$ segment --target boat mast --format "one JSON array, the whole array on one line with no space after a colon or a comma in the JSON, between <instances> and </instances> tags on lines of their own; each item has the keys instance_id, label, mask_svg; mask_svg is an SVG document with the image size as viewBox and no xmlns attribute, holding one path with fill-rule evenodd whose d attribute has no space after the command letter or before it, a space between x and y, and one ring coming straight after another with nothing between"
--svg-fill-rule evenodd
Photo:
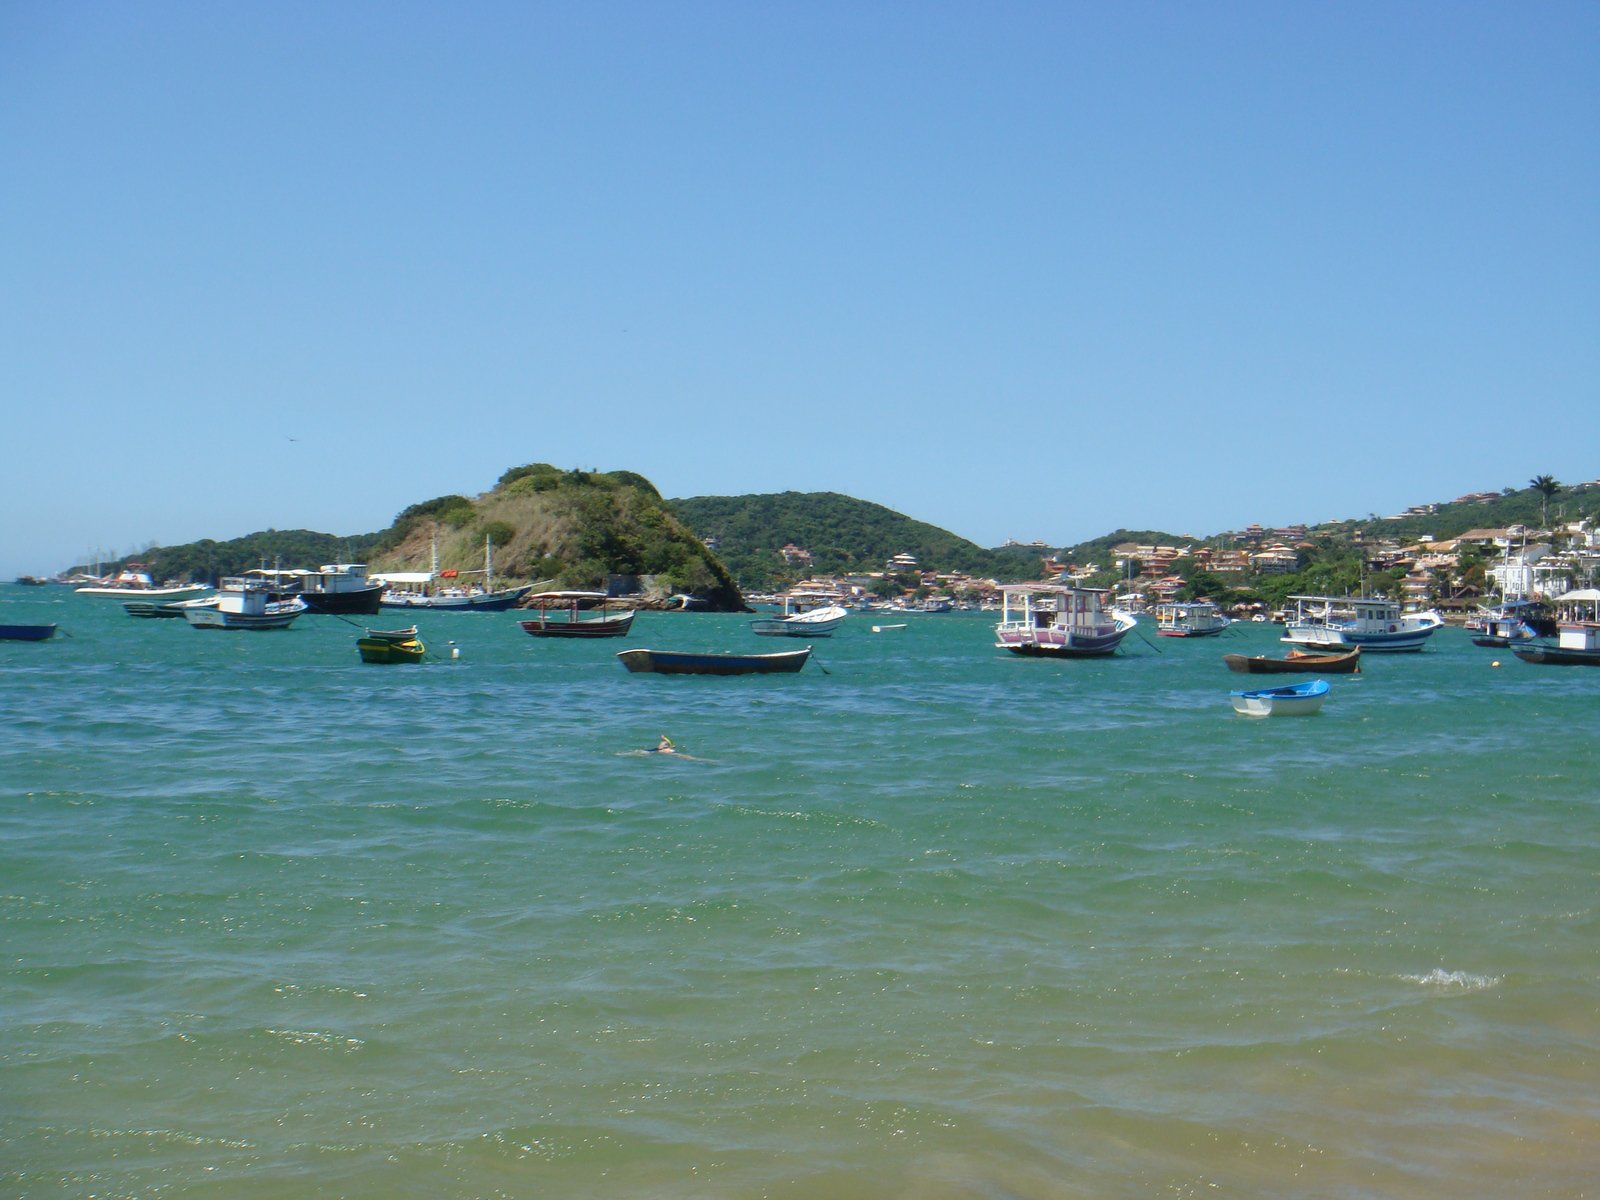
<instances>
[{"instance_id":1,"label":"boat mast","mask_svg":"<svg viewBox=\"0 0 1600 1200\"><path fill-rule=\"evenodd\" d=\"M492 592L492 561L490 536L485 533L485 581L484 588L486 593Z\"/></svg>"}]
</instances>

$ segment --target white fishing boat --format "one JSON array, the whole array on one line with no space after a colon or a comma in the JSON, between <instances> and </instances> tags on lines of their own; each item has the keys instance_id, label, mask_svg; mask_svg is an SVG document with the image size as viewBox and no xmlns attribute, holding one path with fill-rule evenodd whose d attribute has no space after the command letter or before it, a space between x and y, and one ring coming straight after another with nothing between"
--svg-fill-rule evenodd
<instances>
[{"instance_id":1,"label":"white fishing boat","mask_svg":"<svg viewBox=\"0 0 1600 1200\"><path fill-rule=\"evenodd\" d=\"M1428 638L1445 624L1437 612L1403 613L1399 601L1376 597L1334 597L1305 595L1287 597L1292 606L1285 610L1285 643L1317 648L1346 648L1358 646L1366 653L1413 652L1422 650Z\"/></svg>"},{"instance_id":2,"label":"white fishing boat","mask_svg":"<svg viewBox=\"0 0 1600 1200\"><path fill-rule=\"evenodd\" d=\"M214 596L187 602L180 605L183 617L195 629L258 630L284 629L308 610L300 598L276 599L270 586L256 581L239 578L225 578Z\"/></svg>"},{"instance_id":3,"label":"white fishing boat","mask_svg":"<svg viewBox=\"0 0 1600 1200\"><path fill-rule=\"evenodd\" d=\"M1231 625L1230 619L1211 601L1172 601L1158 604L1155 609L1158 635L1173 637L1201 637L1219 635Z\"/></svg>"},{"instance_id":4,"label":"white fishing boat","mask_svg":"<svg viewBox=\"0 0 1600 1200\"><path fill-rule=\"evenodd\" d=\"M757 619L751 622L752 632L762 636L787 636L813 638L830 636L850 613L841 604L842 597L836 592L812 588L797 588L783 595L783 616Z\"/></svg>"},{"instance_id":5,"label":"white fishing boat","mask_svg":"<svg viewBox=\"0 0 1600 1200\"><path fill-rule=\"evenodd\" d=\"M1047 583L1028 583L1002 586L1002 618L996 629L997 647L1024 656L1059 657L1099 657L1114 653L1127 633L1135 627L1136 620L1132 615L1103 607L1106 589L1077 588Z\"/></svg>"}]
</instances>

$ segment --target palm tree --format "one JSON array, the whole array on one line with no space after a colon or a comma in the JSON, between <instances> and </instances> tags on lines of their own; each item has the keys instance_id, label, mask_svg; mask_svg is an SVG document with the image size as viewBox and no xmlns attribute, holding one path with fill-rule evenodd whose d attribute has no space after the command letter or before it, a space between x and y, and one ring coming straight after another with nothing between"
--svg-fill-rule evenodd
<instances>
[{"instance_id":1,"label":"palm tree","mask_svg":"<svg viewBox=\"0 0 1600 1200\"><path fill-rule=\"evenodd\" d=\"M1548 500L1562 490L1562 485L1557 482L1553 476L1547 474L1534 477L1530 481L1530 487L1541 495L1541 528L1548 528L1547 514Z\"/></svg>"}]
</instances>

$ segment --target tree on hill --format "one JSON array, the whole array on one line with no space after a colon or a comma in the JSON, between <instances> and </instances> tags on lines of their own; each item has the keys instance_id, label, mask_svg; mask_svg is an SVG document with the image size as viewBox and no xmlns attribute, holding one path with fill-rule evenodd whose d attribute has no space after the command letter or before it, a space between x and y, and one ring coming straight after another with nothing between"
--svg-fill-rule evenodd
<instances>
[{"instance_id":1,"label":"tree on hill","mask_svg":"<svg viewBox=\"0 0 1600 1200\"><path fill-rule=\"evenodd\" d=\"M1537 476L1530 480L1530 487L1541 496L1541 529L1548 529L1548 501L1562 490L1562 485L1556 481L1552 475L1545 474Z\"/></svg>"}]
</instances>

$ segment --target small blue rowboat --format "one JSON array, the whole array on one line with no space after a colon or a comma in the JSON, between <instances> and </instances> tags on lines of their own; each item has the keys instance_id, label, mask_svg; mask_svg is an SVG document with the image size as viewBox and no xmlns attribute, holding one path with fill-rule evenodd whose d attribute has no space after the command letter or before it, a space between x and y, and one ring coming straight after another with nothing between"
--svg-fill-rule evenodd
<instances>
[{"instance_id":1,"label":"small blue rowboat","mask_svg":"<svg viewBox=\"0 0 1600 1200\"><path fill-rule=\"evenodd\" d=\"M1330 690L1330 684L1325 680L1319 679L1276 688L1235 691L1230 694L1235 712L1249 716L1306 715L1319 711Z\"/></svg>"},{"instance_id":2,"label":"small blue rowboat","mask_svg":"<svg viewBox=\"0 0 1600 1200\"><path fill-rule=\"evenodd\" d=\"M33 641L47 640L53 636L57 628L55 623L49 624L0 624L0 640Z\"/></svg>"}]
</instances>

